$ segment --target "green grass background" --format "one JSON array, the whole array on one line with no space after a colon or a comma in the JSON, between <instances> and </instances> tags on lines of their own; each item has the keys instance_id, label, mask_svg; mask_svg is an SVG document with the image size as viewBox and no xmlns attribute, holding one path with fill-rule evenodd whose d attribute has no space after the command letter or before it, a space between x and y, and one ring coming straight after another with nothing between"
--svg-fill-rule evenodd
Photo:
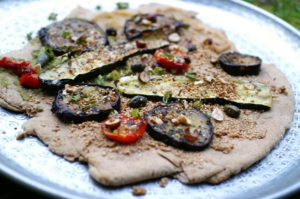
<instances>
[{"instance_id":1,"label":"green grass background","mask_svg":"<svg viewBox=\"0 0 300 199\"><path fill-rule=\"evenodd\" d=\"M300 0L243 0L250 3L251 3L260 7L276 15L289 23L295 27L299 30L300 30Z\"/></svg>"}]
</instances>

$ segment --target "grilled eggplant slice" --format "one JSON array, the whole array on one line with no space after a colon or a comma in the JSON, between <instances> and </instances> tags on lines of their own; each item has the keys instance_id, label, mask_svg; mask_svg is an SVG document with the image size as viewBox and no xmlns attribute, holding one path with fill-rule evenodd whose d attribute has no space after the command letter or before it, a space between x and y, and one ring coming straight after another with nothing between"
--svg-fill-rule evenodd
<instances>
[{"instance_id":1,"label":"grilled eggplant slice","mask_svg":"<svg viewBox=\"0 0 300 199\"><path fill-rule=\"evenodd\" d=\"M130 40L134 39L135 38L140 37L158 30L161 30L167 35L176 31L180 28L184 26L184 23L174 18L165 16L166 15L152 13L148 13L146 14L138 14L132 17L126 21L125 26L125 30L124 30L126 37Z\"/></svg>"},{"instance_id":2,"label":"grilled eggplant slice","mask_svg":"<svg viewBox=\"0 0 300 199\"><path fill-rule=\"evenodd\" d=\"M219 59L220 64L223 70L227 72L228 74L237 76L240 75L258 75L260 71L262 60L258 57L250 55L241 54L237 52L229 52L221 55Z\"/></svg>"},{"instance_id":3,"label":"grilled eggplant slice","mask_svg":"<svg viewBox=\"0 0 300 199\"><path fill-rule=\"evenodd\" d=\"M61 89L58 93L53 103L52 108L52 112L56 114L60 118L64 121L68 122L72 121L76 123L81 122L92 120L99 121L105 119L111 111L115 109L118 110L120 107L120 97L118 92L114 89L110 87L102 86L95 84L83 84L71 85L67 84L64 89Z\"/></svg>"},{"instance_id":4,"label":"grilled eggplant slice","mask_svg":"<svg viewBox=\"0 0 300 199\"><path fill-rule=\"evenodd\" d=\"M166 92L172 91L172 98L181 99L193 99L197 100L200 99L205 102L210 102L222 104L231 103L241 108L258 109L270 109L272 105L272 97L270 89L268 86L262 83L245 80L233 79L229 82L226 82L215 80L208 82L204 80L200 80L194 81L184 76L179 76L166 75L162 76L151 76L150 81L145 84L140 82L136 76L121 77L117 85L117 89L121 92L128 95L142 95L162 98Z\"/></svg>"},{"instance_id":5,"label":"grilled eggplant slice","mask_svg":"<svg viewBox=\"0 0 300 199\"><path fill-rule=\"evenodd\" d=\"M69 18L71 19L66 19L52 24L39 30L38 34L41 41L44 46L48 46L52 48L58 54L62 54L68 52L81 52L93 49L97 49L107 43L106 33L95 23L93 22L81 19Z\"/></svg>"},{"instance_id":6,"label":"grilled eggplant slice","mask_svg":"<svg viewBox=\"0 0 300 199\"><path fill-rule=\"evenodd\" d=\"M212 124L209 118L203 113L197 109L191 107L186 109L183 104L179 103L170 103L163 105L159 105L154 108L145 114L146 119L148 124L148 133L155 139L163 142L174 147L183 149L188 150L200 150L207 146L211 140L213 133L213 129Z\"/></svg>"},{"instance_id":7,"label":"grilled eggplant slice","mask_svg":"<svg viewBox=\"0 0 300 199\"><path fill-rule=\"evenodd\" d=\"M47 67L41 71L39 77L43 85L49 87L62 87L64 84L79 80L83 80L100 74L104 74L110 72L123 62L127 60L130 57L139 54L152 52L158 48L165 47L169 44L166 40L154 39L150 37L143 40L148 46L145 48L138 48L135 41L124 44L112 46L106 46L102 49L98 51L92 51L86 52L80 55L71 57L70 59L65 59L65 61L58 61L57 64L52 64L51 66ZM56 58L57 60L62 59L64 55Z\"/></svg>"}]
</instances>

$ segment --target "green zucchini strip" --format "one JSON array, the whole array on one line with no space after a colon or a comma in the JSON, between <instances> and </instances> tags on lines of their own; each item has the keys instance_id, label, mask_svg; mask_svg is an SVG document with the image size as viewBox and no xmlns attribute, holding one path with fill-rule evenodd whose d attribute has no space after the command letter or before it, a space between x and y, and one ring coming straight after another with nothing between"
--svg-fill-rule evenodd
<instances>
[{"instance_id":1,"label":"green zucchini strip","mask_svg":"<svg viewBox=\"0 0 300 199\"><path fill-rule=\"evenodd\" d=\"M259 109L269 109L272 105L272 97L270 89L268 86L262 83L245 80L234 79L230 82L226 82L216 81L208 82L200 80L194 81L184 76L176 76L166 75L164 76L151 76L151 81L145 84L139 81L136 76L127 76L120 79L117 85L117 89L121 92L128 95L138 95L163 97L165 93L171 91L172 93L172 98L181 99L200 99L222 104L227 103L235 104L242 108Z\"/></svg>"},{"instance_id":2,"label":"green zucchini strip","mask_svg":"<svg viewBox=\"0 0 300 199\"><path fill-rule=\"evenodd\" d=\"M56 64L52 64L52 66L45 69L41 72L39 77L43 83L49 86L61 86L74 80L78 78L83 79L89 78L92 75L97 75L97 74L110 72L114 67L124 61L131 56L141 53L144 53L152 51L158 48L164 47L169 44L167 41L159 39L148 38L142 39L138 41L146 43L146 48L138 48L135 41L123 44L112 46L105 46L104 48L97 51L92 51L86 52L78 56L73 57L69 59L64 55L55 59L60 61Z\"/></svg>"}]
</instances>

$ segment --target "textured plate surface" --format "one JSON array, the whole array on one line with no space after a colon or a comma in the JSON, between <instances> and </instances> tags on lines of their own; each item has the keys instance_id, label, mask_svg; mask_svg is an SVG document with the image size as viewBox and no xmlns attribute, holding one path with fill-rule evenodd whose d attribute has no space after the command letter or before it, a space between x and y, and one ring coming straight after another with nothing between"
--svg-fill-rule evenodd
<instances>
[{"instance_id":1,"label":"textured plate surface","mask_svg":"<svg viewBox=\"0 0 300 199\"><path fill-rule=\"evenodd\" d=\"M186 186L175 180L171 180L166 188L160 188L158 180L142 183L148 190L147 195L140 198L153 198L157 199L164 198L207 198L265 198L271 198L283 196L296 190L300 187L300 170L298 166L300 162L300 78L295 74L300 74L299 58L300 54L300 34L290 26L273 16L240 1L228 0L177 1L173 0L167 0L163 3L199 12L198 17L203 21L215 27L224 29L229 38L241 52L258 55L266 62L274 63L285 73L292 85L296 99L296 110L291 128L283 139L268 156L247 170L225 182L218 185L201 184L194 186ZM110 189L102 187L96 183L89 177L86 165L68 162L60 157L53 154L37 138L29 138L19 141L15 139L17 132L21 131L21 126L28 118L21 114L15 114L0 108L0 170L9 176L30 186L58 197L75 198L136 198L131 193L130 186L114 189ZM69 11L79 5L86 8L95 9L96 5L102 5L103 10L114 10L116 1L86 0L64 0L29 0L25 1L15 0L1 0L0 5L0 54L22 47L26 41L25 37L28 32L37 32L39 28L48 24L47 16L52 12L58 13L58 19L62 19ZM142 3L151 2L147 0L130 1L130 7L135 7Z\"/></svg>"}]
</instances>

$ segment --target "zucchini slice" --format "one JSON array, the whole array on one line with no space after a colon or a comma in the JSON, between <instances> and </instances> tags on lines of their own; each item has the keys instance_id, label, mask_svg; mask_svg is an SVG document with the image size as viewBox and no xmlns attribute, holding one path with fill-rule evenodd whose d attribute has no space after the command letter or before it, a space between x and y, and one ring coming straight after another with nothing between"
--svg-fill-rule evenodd
<instances>
[{"instance_id":1,"label":"zucchini slice","mask_svg":"<svg viewBox=\"0 0 300 199\"><path fill-rule=\"evenodd\" d=\"M80 52L98 48L106 44L107 42L106 34L96 23L81 19L72 18L66 19L52 24L39 30L38 34L41 41L43 45L53 48L54 52L57 54L62 54L68 52Z\"/></svg>"},{"instance_id":2,"label":"zucchini slice","mask_svg":"<svg viewBox=\"0 0 300 199\"><path fill-rule=\"evenodd\" d=\"M56 58L55 63L50 65L41 71L39 77L42 82L44 86L53 87L61 87L65 84L78 80L83 80L88 78L92 76L96 76L100 74L104 74L110 72L123 62L132 56L143 53L149 53L159 48L165 47L170 44L164 40L145 38L143 41L148 45L144 48L138 48L135 41L119 45L111 46L107 46L97 51L91 51L83 53L80 55L69 58L66 54Z\"/></svg>"},{"instance_id":3,"label":"zucchini slice","mask_svg":"<svg viewBox=\"0 0 300 199\"><path fill-rule=\"evenodd\" d=\"M60 118L64 121L72 121L76 123L81 122L92 120L100 121L106 118L111 111L115 109L118 110L120 107L120 97L118 92L114 89L110 87L102 86L94 84L84 84L70 85L66 84L64 89L61 89L56 96L52 106L52 112L56 114Z\"/></svg>"},{"instance_id":4,"label":"zucchini slice","mask_svg":"<svg viewBox=\"0 0 300 199\"><path fill-rule=\"evenodd\" d=\"M222 104L230 103L236 105L241 108L260 109L270 109L272 105L272 97L270 89L268 86L262 83L245 80L236 79L232 79L231 82L223 82L215 80L209 82L200 80L194 81L184 76L179 76L166 75L162 76L151 76L151 80L146 84L139 81L136 76L127 76L120 79L117 85L117 89L121 92L128 95L140 95L158 97L163 97L165 93L171 91L172 93L172 98L179 99L200 99L204 101Z\"/></svg>"},{"instance_id":5,"label":"zucchini slice","mask_svg":"<svg viewBox=\"0 0 300 199\"><path fill-rule=\"evenodd\" d=\"M155 107L145 114L146 119L148 124L148 133L155 139L161 141L174 147L179 148L186 150L194 150L192 151L200 150L207 146L210 142L213 134L213 129L212 124L210 120L205 114L198 110L192 107L185 108L183 104L179 103L168 103L170 104L159 105Z\"/></svg>"}]
</instances>

